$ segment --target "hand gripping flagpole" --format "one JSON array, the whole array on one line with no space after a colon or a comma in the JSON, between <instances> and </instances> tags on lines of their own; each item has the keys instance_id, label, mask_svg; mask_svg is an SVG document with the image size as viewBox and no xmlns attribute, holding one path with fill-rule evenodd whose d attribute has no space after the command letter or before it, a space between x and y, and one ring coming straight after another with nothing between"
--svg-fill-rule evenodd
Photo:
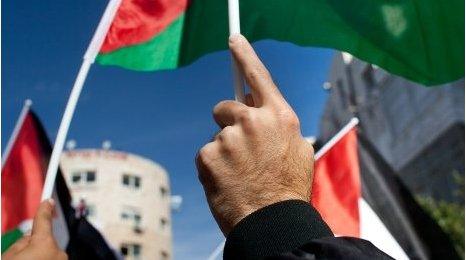
<instances>
[{"instance_id":1,"label":"hand gripping flagpole","mask_svg":"<svg viewBox=\"0 0 466 260\"><path fill-rule=\"evenodd\" d=\"M240 34L240 19L239 0L228 0L229 25L230 36L236 34ZM245 103L244 83L243 76L239 67L235 59L232 57L232 65L233 79L235 95L235 99L240 102Z\"/></svg>"},{"instance_id":2,"label":"hand gripping flagpole","mask_svg":"<svg viewBox=\"0 0 466 260\"><path fill-rule=\"evenodd\" d=\"M97 28L85 54L83 58L83 62L77 76L67 103L58 131L49 163L41 200L45 200L51 198L59 164L60 159L71 121L82 89L90 68L94 61L101 47L122 0L110 0L99 23Z\"/></svg>"}]
</instances>

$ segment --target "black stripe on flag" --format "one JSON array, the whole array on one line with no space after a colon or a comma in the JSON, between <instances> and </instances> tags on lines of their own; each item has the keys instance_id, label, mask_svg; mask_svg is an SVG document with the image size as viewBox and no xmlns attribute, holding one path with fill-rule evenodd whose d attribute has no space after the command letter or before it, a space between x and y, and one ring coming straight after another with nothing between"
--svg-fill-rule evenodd
<instances>
[{"instance_id":1,"label":"black stripe on flag","mask_svg":"<svg viewBox=\"0 0 466 260\"><path fill-rule=\"evenodd\" d=\"M366 137L359 130L358 137L358 146L360 165L362 189L362 196L375 212L406 253L412 259L460 259L451 241L436 222L428 215L416 201L405 185L401 181L392 169Z\"/></svg>"}]
</instances>

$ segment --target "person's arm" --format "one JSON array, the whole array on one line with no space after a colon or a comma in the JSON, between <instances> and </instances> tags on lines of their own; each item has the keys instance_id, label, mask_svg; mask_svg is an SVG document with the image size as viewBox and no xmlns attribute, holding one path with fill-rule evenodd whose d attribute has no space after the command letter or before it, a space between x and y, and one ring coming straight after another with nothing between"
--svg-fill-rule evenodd
<instances>
[{"instance_id":1,"label":"person's arm","mask_svg":"<svg viewBox=\"0 0 466 260\"><path fill-rule=\"evenodd\" d=\"M369 242L361 239L346 237L334 237L331 231L314 208L307 202L296 200L290 200L267 206L249 215L239 222L228 235L224 250L224 259L281 259L297 260L312 259L381 259L392 259Z\"/></svg>"},{"instance_id":2,"label":"person's arm","mask_svg":"<svg viewBox=\"0 0 466 260\"><path fill-rule=\"evenodd\" d=\"M361 258L372 256L387 256L368 242L358 239L353 243L344 238L334 238L332 233L315 209L309 204L313 174L314 152L312 147L301 135L299 120L274 83L269 73L245 38L240 35L231 36L229 43L232 54L241 69L250 88L251 93L246 97L246 104L233 101L223 101L216 105L213 112L214 118L222 130L215 136L214 140L200 149L196 160L199 178L203 186L212 213L222 231L227 238L224 251L224 259L259 259L267 257L282 259L305 259L330 258L341 253L351 256L344 250L348 249Z\"/></svg>"},{"instance_id":3,"label":"person's arm","mask_svg":"<svg viewBox=\"0 0 466 260\"><path fill-rule=\"evenodd\" d=\"M289 200L270 205L258 210L241 220L228 235L224 250L224 259L256 259L281 253L291 251L315 239L326 237L333 237L332 232L322 219L317 211L306 202L301 200Z\"/></svg>"}]
</instances>

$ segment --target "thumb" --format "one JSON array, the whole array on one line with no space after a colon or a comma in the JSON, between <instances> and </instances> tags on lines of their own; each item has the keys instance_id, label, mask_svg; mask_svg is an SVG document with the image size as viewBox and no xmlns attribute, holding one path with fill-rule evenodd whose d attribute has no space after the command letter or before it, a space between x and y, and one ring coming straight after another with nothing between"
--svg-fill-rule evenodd
<instances>
[{"instance_id":1,"label":"thumb","mask_svg":"<svg viewBox=\"0 0 466 260\"><path fill-rule=\"evenodd\" d=\"M32 236L35 237L40 236L42 237L53 236L52 231L52 226L53 212L55 205L55 203L53 199L49 199L47 200L42 202L39 207L37 212L34 218L32 232Z\"/></svg>"}]
</instances>

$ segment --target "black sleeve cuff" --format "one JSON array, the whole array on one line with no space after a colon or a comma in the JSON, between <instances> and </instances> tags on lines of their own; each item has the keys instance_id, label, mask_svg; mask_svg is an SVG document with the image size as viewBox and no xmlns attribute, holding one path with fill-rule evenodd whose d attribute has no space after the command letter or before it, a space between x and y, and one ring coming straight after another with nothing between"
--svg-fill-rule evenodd
<instances>
[{"instance_id":1,"label":"black sleeve cuff","mask_svg":"<svg viewBox=\"0 0 466 260\"><path fill-rule=\"evenodd\" d=\"M333 236L332 232L323 220L320 215L309 203L299 200L289 200L270 205L258 210L241 220L234 228L227 237L224 252L224 259L259 259L268 256L275 255L295 249L317 238Z\"/></svg>"}]
</instances>

